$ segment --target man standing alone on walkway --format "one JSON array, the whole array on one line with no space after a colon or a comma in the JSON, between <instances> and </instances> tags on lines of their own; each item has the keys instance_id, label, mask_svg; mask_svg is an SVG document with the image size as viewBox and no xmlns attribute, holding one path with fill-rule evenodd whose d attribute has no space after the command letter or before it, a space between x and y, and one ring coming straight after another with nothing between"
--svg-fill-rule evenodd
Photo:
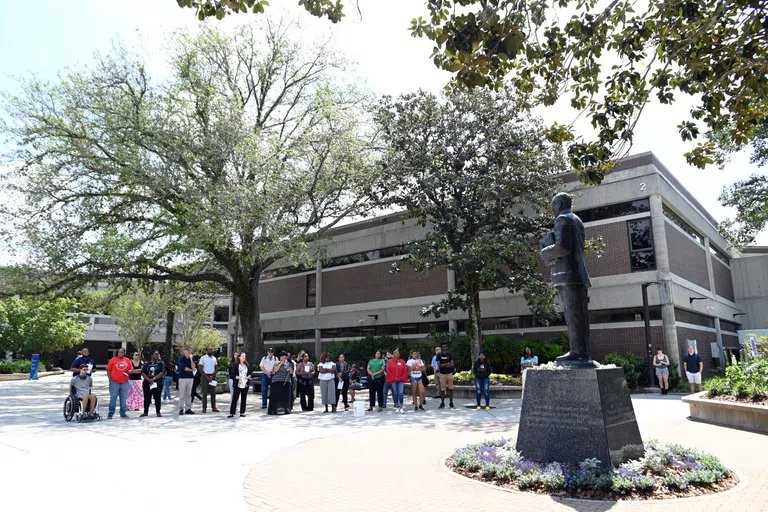
<instances>
[{"instance_id":1,"label":"man standing alone on walkway","mask_svg":"<svg viewBox=\"0 0 768 512\"><path fill-rule=\"evenodd\" d=\"M108 419L112 418L115 412L118 397L120 401L120 414L121 418L128 418L127 413L127 400L129 388L129 375L133 368L131 360L125 357L125 348L120 348L116 357L113 357L108 363L106 368L109 384L110 399L108 413Z\"/></svg>"},{"instance_id":2,"label":"man standing alone on walkway","mask_svg":"<svg viewBox=\"0 0 768 512\"><path fill-rule=\"evenodd\" d=\"M442 389L439 376L439 364L437 360L439 356L441 351L441 347L435 347L435 353L432 359L431 364L433 368L434 379L434 383L436 388L436 394L433 398L441 398L441 389Z\"/></svg>"},{"instance_id":3,"label":"man standing alone on walkway","mask_svg":"<svg viewBox=\"0 0 768 512\"><path fill-rule=\"evenodd\" d=\"M273 348L269 347L267 356L263 357L260 363L260 368L263 373L261 381L262 409L268 408L267 407L268 394L274 368L277 363L277 358L274 357L273 352Z\"/></svg>"},{"instance_id":4,"label":"man standing alone on walkway","mask_svg":"<svg viewBox=\"0 0 768 512\"><path fill-rule=\"evenodd\" d=\"M197 367L193 359L191 349L188 347L184 349L184 355L179 358L177 367L179 383L179 415L190 414L195 414L191 409L191 397L194 375L197 371Z\"/></svg>"},{"instance_id":5,"label":"man standing alone on walkway","mask_svg":"<svg viewBox=\"0 0 768 512\"><path fill-rule=\"evenodd\" d=\"M216 387L210 383L215 382L218 363L217 359L213 355L213 348L209 346L206 351L207 353L201 358L199 362L202 373L201 381L202 387L202 412L207 413L207 400L209 393L210 395L212 412L220 412L216 407Z\"/></svg>"},{"instance_id":6,"label":"man standing alone on walkway","mask_svg":"<svg viewBox=\"0 0 768 512\"><path fill-rule=\"evenodd\" d=\"M690 392L694 393L694 384L697 384L699 392L703 391L702 380L703 363L699 355L696 351L694 345L690 344L688 346L688 353L684 358L684 367L688 381L690 385Z\"/></svg>"},{"instance_id":7,"label":"man standing alone on walkway","mask_svg":"<svg viewBox=\"0 0 768 512\"><path fill-rule=\"evenodd\" d=\"M445 407L444 401L447 388L449 394L450 400L449 404L452 409L454 408L453 398L454 368L455 365L453 355L449 352L447 344L443 344L440 353L437 357L440 374L439 373L441 402L439 408L442 409Z\"/></svg>"}]
</instances>

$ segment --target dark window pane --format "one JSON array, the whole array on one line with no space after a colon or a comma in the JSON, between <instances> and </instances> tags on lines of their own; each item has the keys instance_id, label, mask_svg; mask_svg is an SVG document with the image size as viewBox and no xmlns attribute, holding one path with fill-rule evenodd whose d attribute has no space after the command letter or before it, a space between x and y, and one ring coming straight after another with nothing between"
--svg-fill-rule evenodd
<instances>
[{"instance_id":1,"label":"dark window pane","mask_svg":"<svg viewBox=\"0 0 768 512\"><path fill-rule=\"evenodd\" d=\"M308 274L307 277L307 287L306 308L312 308L316 307L316 274Z\"/></svg>"},{"instance_id":2,"label":"dark window pane","mask_svg":"<svg viewBox=\"0 0 768 512\"><path fill-rule=\"evenodd\" d=\"M653 270L656 268L655 259L655 252L652 250L646 251L632 252L630 255L631 271Z\"/></svg>"},{"instance_id":3,"label":"dark window pane","mask_svg":"<svg viewBox=\"0 0 768 512\"><path fill-rule=\"evenodd\" d=\"M721 329L722 331L737 332L739 329L739 324L733 322L722 320L720 321Z\"/></svg>"},{"instance_id":4,"label":"dark window pane","mask_svg":"<svg viewBox=\"0 0 768 512\"><path fill-rule=\"evenodd\" d=\"M629 215L648 212L650 211L650 206L649 199L643 199L634 201L598 207L586 210L576 211L577 214L583 222L590 222Z\"/></svg>"},{"instance_id":5,"label":"dark window pane","mask_svg":"<svg viewBox=\"0 0 768 512\"><path fill-rule=\"evenodd\" d=\"M714 328L714 319L710 317L697 313L675 308L675 319L680 322L707 327Z\"/></svg>"},{"instance_id":6,"label":"dark window pane","mask_svg":"<svg viewBox=\"0 0 768 512\"><path fill-rule=\"evenodd\" d=\"M213 322L229 322L229 306L218 306L214 308Z\"/></svg>"},{"instance_id":7,"label":"dark window pane","mask_svg":"<svg viewBox=\"0 0 768 512\"><path fill-rule=\"evenodd\" d=\"M630 239L630 251L649 249L653 249L653 243L651 229L651 223L650 218L628 222Z\"/></svg>"}]
</instances>

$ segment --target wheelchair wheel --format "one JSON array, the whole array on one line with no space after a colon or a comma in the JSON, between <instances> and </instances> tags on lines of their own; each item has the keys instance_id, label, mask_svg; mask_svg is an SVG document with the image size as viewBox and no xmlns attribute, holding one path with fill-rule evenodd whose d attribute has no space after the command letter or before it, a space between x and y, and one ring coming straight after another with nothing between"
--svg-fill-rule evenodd
<instances>
[{"instance_id":1,"label":"wheelchair wheel","mask_svg":"<svg viewBox=\"0 0 768 512\"><path fill-rule=\"evenodd\" d=\"M76 405L74 400L72 396L68 396L64 402L63 411L64 417L66 421L71 421L75 414Z\"/></svg>"},{"instance_id":2,"label":"wheelchair wheel","mask_svg":"<svg viewBox=\"0 0 768 512\"><path fill-rule=\"evenodd\" d=\"M79 423L81 420L81 415L82 414L78 413L76 414L75 415L75 421Z\"/></svg>"}]
</instances>

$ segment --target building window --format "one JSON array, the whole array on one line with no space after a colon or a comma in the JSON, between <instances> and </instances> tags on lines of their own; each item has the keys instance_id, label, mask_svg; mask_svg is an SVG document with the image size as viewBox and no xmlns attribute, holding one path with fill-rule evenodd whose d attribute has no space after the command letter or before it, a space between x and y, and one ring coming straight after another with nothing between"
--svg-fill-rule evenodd
<instances>
[{"instance_id":1,"label":"building window","mask_svg":"<svg viewBox=\"0 0 768 512\"><path fill-rule=\"evenodd\" d=\"M724 252L719 249L715 247L710 243L710 253L717 258L729 265L730 265L730 259Z\"/></svg>"},{"instance_id":2,"label":"building window","mask_svg":"<svg viewBox=\"0 0 768 512\"><path fill-rule=\"evenodd\" d=\"M621 309L601 310L589 311L589 320L590 324L614 323L623 322L630 322L643 321L643 308L625 308ZM661 320L661 310L660 306L651 306L649 309L649 320Z\"/></svg>"},{"instance_id":3,"label":"building window","mask_svg":"<svg viewBox=\"0 0 768 512\"><path fill-rule=\"evenodd\" d=\"M680 322L689 324L698 325L705 327L714 328L714 319L701 314L676 308L675 309L675 319Z\"/></svg>"},{"instance_id":4,"label":"building window","mask_svg":"<svg viewBox=\"0 0 768 512\"><path fill-rule=\"evenodd\" d=\"M213 319L214 322L229 322L229 306L218 306L214 308Z\"/></svg>"},{"instance_id":5,"label":"building window","mask_svg":"<svg viewBox=\"0 0 768 512\"><path fill-rule=\"evenodd\" d=\"M650 212L650 207L649 198L639 200L611 205L603 206L575 212L583 222L591 222L641 213Z\"/></svg>"},{"instance_id":6,"label":"building window","mask_svg":"<svg viewBox=\"0 0 768 512\"><path fill-rule=\"evenodd\" d=\"M720 322L721 330L736 333L739 329L740 324L724 320L720 320Z\"/></svg>"},{"instance_id":7,"label":"building window","mask_svg":"<svg viewBox=\"0 0 768 512\"><path fill-rule=\"evenodd\" d=\"M330 268L363 262L403 255L407 253L407 246L396 246L331 258L323 262L323 268ZM295 266L283 267L262 272L260 276L261 279L267 279L300 273L314 270L315 266L299 265Z\"/></svg>"},{"instance_id":8,"label":"building window","mask_svg":"<svg viewBox=\"0 0 768 512\"><path fill-rule=\"evenodd\" d=\"M306 307L309 308L316 308L316 274L308 274L306 277L307 284Z\"/></svg>"},{"instance_id":9,"label":"building window","mask_svg":"<svg viewBox=\"0 0 768 512\"><path fill-rule=\"evenodd\" d=\"M694 239L694 240L703 245L704 241L702 236L684 220L669 208L665 205L663 205L663 214L673 223L682 229Z\"/></svg>"},{"instance_id":10,"label":"building window","mask_svg":"<svg viewBox=\"0 0 768 512\"><path fill-rule=\"evenodd\" d=\"M630 263L632 272L637 271L654 270L656 267L654 246L650 219L641 219L627 222L629 234Z\"/></svg>"}]
</instances>

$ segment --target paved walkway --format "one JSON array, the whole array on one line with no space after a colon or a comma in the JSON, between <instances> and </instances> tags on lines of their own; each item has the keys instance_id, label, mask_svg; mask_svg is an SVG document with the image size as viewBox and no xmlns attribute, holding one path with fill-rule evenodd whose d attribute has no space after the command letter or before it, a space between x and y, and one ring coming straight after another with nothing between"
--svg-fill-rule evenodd
<instances>
[{"instance_id":1,"label":"paved walkway","mask_svg":"<svg viewBox=\"0 0 768 512\"><path fill-rule=\"evenodd\" d=\"M112 511L134 511L150 498L153 509L199 508L208 510L255 511L339 510L339 499L344 503L389 503L394 499L408 509L407 490L411 489L419 501L439 499L443 510L606 510L610 509L659 510L768 510L768 437L687 421L687 410L678 397L642 396L633 399L644 437L694 444L717 454L729 465L748 475L750 484L743 490L712 499L667 501L660 504L597 503L554 500L548 497L516 494L490 488L445 471L438 461L465 443L514 434L519 416L520 400L499 401L490 413L460 407L456 410L436 410L434 399L427 402L427 413L398 415L391 412L367 414L365 418L354 418L351 413L297 413L283 417L267 417L260 408L260 397L249 394L248 418L231 420L223 413L178 417L175 402L164 406L164 418L140 418L132 411L128 420L115 419L86 424L66 423L60 411L67 391L68 377L48 377L39 381L0 382L0 457L2 472L0 499L4 510L45 510L75 503L84 483L88 483L91 506ZM96 392L102 399L102 412L106 413L106 379L103 374L96 378Z\"/></svg>"}]
</instances>

